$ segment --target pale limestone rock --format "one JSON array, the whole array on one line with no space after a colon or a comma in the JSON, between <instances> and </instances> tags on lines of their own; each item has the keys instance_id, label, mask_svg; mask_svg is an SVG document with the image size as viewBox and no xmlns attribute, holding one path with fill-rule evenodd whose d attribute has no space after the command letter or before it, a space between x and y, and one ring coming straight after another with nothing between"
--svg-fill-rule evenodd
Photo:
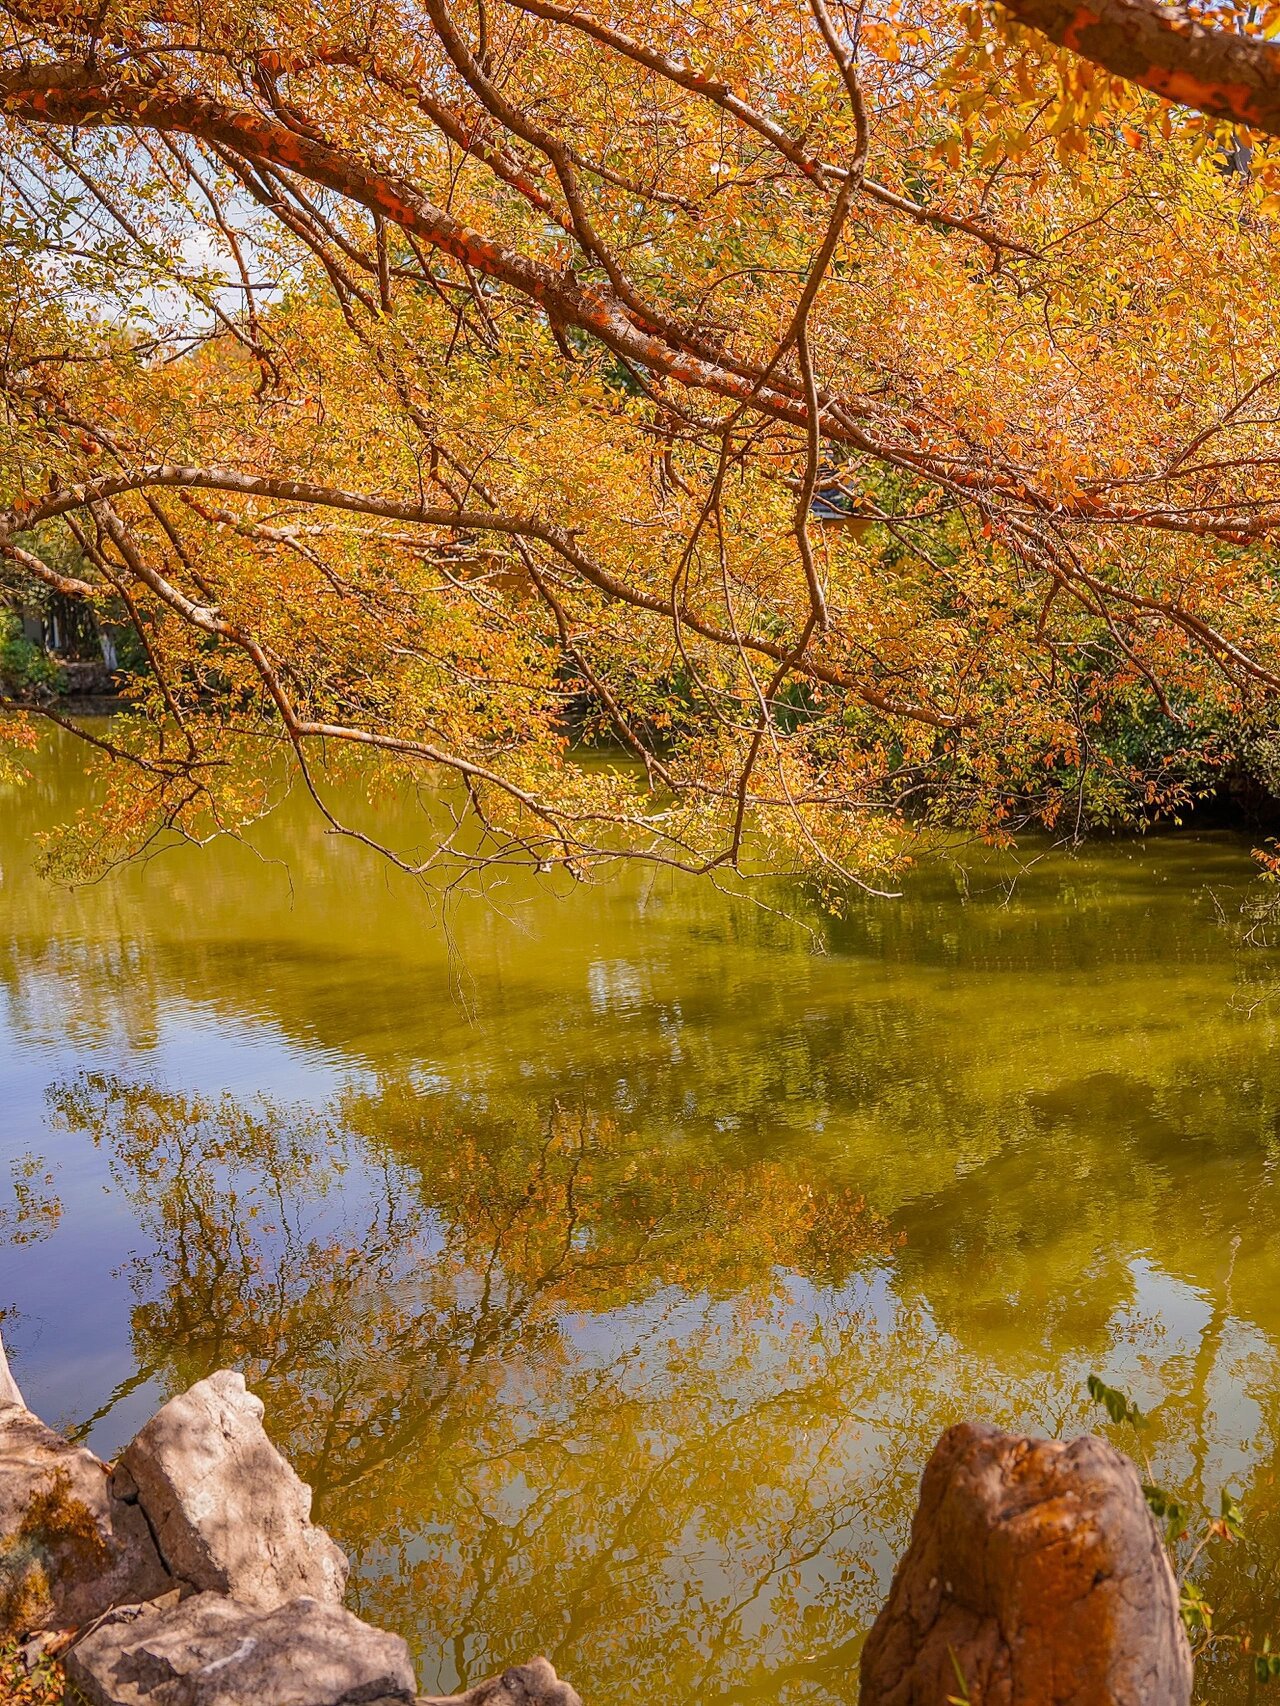
<instances>
[{"instance_id":1,"label":"pale limestone rock","mask_svg":"<svg viewBox=\"0 0 1280 1706\"><path fill-rule=\"evenodd\" d=\"M9 1367L2 1339L0 1339L0 1406L13 1405L25 1407L23 1398Z\"/></svg>"},{"instance_id":2,"label":"pale limestone rock","mask_svg":"<svg viewBox=\"0 0 1280 1706\"><path fill-rule=\"evenodd\" d=\"M325 1531L310 1522L311 1492L269 1440L262 1425L263 1403L247 1391L241 1374L219 1371L167 1403L135 1437L115 1467L114 1484L121 1496L137 1498L146 1512L163 1558L174 1575L201 1589L231 1594L249 1606L267 1610L302 1595L340 1604L345 1590L347 1560Z\"/></svg>"},{"instance_id":3,"label":"pale limestone rock","mask_svg":"<svg viewBox=\"0 0 1280 1706\"><path fill-rule=\"evenodd\" d=\"M925 1470L909 1550L898 1566L888 1600L868 1638L861 1662L860 1706L930 1706L963 1695L989 1706L1188 1706L1193 1666L1179 1617L1177 1585L1132 1463L1095 1436L1068 1442L1008 1436L982 1424L962 1423L944 1433Z\"/></svg>"},{"instance_id":4,"label":"pale limestone rock","mask_svg":"<svg viewBox=\"0 0 1280 1706\"><path fill-rule=\"evenodd\" d=\"M340 1607L303 1596L270 1611L251 1608L215 1593L201 1593L161 1612L147 1606L121 1608L75 1645L65 1659L69 1699L77 1695L88 1706L376 1706L410 1706L416 1685L404 1640L373 1629Z\"/></svg>"},{"instance_id":5,"label":"pale limestone rock","mask_svg":"<svg viewBox=\"0 0 1280 1706\"><path fill-rule=\"evenodd\" d=\"M77 1627L124 1599L152 1598L172 1585L158 1555L142 1512L113 1496L105 1466L87 1450L73 1446L21 1406L0 1406L0 1635L9 1636L41 1630Z\"/></svg>"},{"instance_id":6,"label":"pale limestone rock","mask_svg":"<svg viewBox=\"0 0 1280 1706\"><path fill-rule=\"evenodd\" d=\"M417 1706L581 1706L580 1698L571 1686L557 1677L555 1670L546 1658L538 1657L527 1664L511 1667L500 1675L481 1682L462 1694L446 1697L422 1697Z\"/></svg>"}]
</instances>

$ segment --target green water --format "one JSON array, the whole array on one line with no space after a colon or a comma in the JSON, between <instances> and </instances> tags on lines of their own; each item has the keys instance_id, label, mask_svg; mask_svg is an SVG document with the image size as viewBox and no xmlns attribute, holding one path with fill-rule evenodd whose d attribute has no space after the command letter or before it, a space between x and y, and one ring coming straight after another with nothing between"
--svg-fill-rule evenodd
<instances>
[{"instance_id":1,"label":"green water","mask_svg":"<svg viewBox=\"0 0 1280 1706\"><path fill-rule=\"evenodd\" d=\"M1274 1226L1280 1131L1280 957L1242 942L1237 910L1252 881L1247 845L1224 835L1185 835L1040 858L1011 885L1010 863L919 876L900 902L870 902L832 923L796 892L768 894L795 922L695 883L637 874L569 892L514 878L440 927L432 898L291 804L244 846L184 849L71 893L36 874L35 833L92 802L76 752L59 736L39 751L29 786L0 794L0 1298L16 1372L32 1405L110 1455L165 1396L220 1365L240 1366L265 1399L271 1431L316 1488L319 1514L352 1554L354 1603L410 1638L424 1688L441 1691L543 1650L593 1706L643 1700L854 1701L857 1652L906 1533L921 1464L941 1428L965 1414L1052 1433L1092 1425L1082 1386L1095 1369L1151 1410L1148 1446L1161 1479L1215 1508L1224 1482L1244 1496L1249 1538L1204 1572L1222 1627L1280 1628L1280 1249ZM1203 1699L1248 1699L1244 1670L1205 1666Z\"/></svg>"}]
</instances>

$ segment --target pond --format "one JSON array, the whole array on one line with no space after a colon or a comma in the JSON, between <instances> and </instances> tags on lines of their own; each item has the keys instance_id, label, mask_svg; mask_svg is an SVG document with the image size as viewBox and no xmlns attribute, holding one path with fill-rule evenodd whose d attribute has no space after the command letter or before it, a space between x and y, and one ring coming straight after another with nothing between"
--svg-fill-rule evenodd
<instances>
[{"instance_id":1,"label":"pond","mask_svg":"<svg viewBox=\"0 0 1280 1706\"><path fill-rule=\"evenodd\" d=\"M270 1430L317 1492L317 1512L353 1557L353 1604L411 1640L424 1689L445 1691L542 1650L593 1706L619 1706L661 1691L680 1701L854 1701L858 1650L905 1539L921 1467L938 1432L963 1415L1067 1434L1097 1425L1084 1385L1095 1370L1150 1411L1144 1442L1161 1481L1215 1510L1223 1484L1243 1496L1248 1534L1203 1573L1223 1624L1280 1628L1280 1248L1274 1225L1280 1114L1280 962L1242 938L1240 900L1257 891L1246 841L1200 832L920 872L899 901L862 900L836 921L797 891L769 891L770 911L703 883L640 871L572 890L517 877L440 924L431 896L290 801L244 845L183 848L72 891L38 874L38 834L93 802L77 748L55 735L38 750L28 785L0 793L0 1299L16 1374L34 1408L110 1456L166 1396L220 1366L240 1366L265 1400ZM1239 1666L1204 1669L1202 1699L1246 1698Z\"/></svg>"}]
</instances>

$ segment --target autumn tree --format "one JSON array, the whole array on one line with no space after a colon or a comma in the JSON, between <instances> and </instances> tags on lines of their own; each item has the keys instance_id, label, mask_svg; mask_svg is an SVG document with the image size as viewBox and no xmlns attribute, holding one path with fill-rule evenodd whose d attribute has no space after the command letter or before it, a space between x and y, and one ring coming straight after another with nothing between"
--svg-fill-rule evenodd
<instances>
[{"instance_id":1,"label":"autumn tree","mask_svg":"<svg viewBox=\"0 0 1280 1706\"><path fill-rule=\"evenodd\" d=\"M340 815L334 785L352 766L374 795L425 772L455 779L425 853L389 848L404 865L465 875L508 858L584 872L623 853L691 868L792 868L879 885L907 853L906 827L941 822L999 836L1031 818L1066 831L1176 808L1211 785L1238 728L1269 728L1280 673L1270 561L1275 238L1266 165L1227 173L1212 129L967 4L569 6L542 0L389 8L356 0L151 6L5 4L0 80L4 117L0 531L10 601L31 585L128 617L146 665L128 728L97 738L113 787L66 853L71 866L139 846L162 828L198 837L238 828L298 777L336 828L383 844L377 826ZM603 740L631 762L581 765L574 748ZM11 694L12 730L57 708Z\"/></svg>"}]
</instances>

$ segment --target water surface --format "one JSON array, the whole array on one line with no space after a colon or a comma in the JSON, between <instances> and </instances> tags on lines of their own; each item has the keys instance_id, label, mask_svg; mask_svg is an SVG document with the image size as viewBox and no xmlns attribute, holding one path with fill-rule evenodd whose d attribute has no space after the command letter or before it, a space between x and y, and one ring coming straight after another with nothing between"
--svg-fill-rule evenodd
<instances>
[{"instance_id":1,"label":"water surface","mask_svg":"<svg viewBox=\"0 0 1280 1706\"><path fill-rule=\"evenodd\" d=\"M916 878L902 901L859 904L832 921L796 892L770 892L795 922L694 882L640 872L591 888L513 879L442 927L430 897L290 804L243 846L182 849L71 892L37 873L37 833L92 803L76 749L57 736L40 748L29 785L0 793L0 1304L17 1374L33 1407L111 1455L164 1397L219 1366L240 1366L266 1401L270 1429L317 1491L318 1513L352 1554L355 1603L409 1637L425 1689L445 1691L544 1650L592 1706L620 1706L658 1692L690 1702L855 1700L857 1652L907 1530L920 1467L940 1429L966 1414L1054 1433L1092 1426L1083 1382L1096 1369L1151 1411L1147 1446L1160 1479L1214 1508L1225 1482L1244 1497L1250 1537L1205 1573L1223 1628L1280 1626L1280 1248L1274 1227L1280 1130L1280 961L1242 941L1237 910L1253 879L1247 843L1210 833L1160 838ZM1202 1698L1236 1702L1251 1692L1240 1668L1205 1667Z\"/></svg>"}]
</instances>

